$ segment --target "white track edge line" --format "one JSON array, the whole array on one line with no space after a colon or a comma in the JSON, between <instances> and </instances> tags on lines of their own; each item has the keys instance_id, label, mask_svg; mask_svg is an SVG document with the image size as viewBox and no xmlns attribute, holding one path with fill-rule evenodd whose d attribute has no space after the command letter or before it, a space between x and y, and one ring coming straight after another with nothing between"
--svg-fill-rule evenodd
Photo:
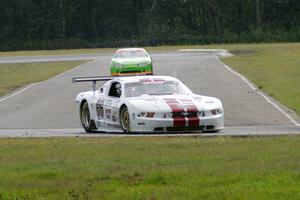
<instances>
[{"instance_id":1,"label":"white track edge line","mask_svg":"<svg viewBox=\"0 0 300 200\"><path fill-rule=\"evenodd\" d=\"M269 97L268 97L260 91L255 87L254 87L252 83L247 80L244 76L239 73L235 71L227 65L221 61L219 57L216 56L216 59L229 71L237 76L246 83L250 88L254 90L263 97L266 101L272 105L288 118L294 125L299 126L300 126L300 123L299 123L294 119L287 113L275 103L271 101Z\"/></svg>"},{"instance_id":2,"label":"white track edge line","mask_svg":"<svg viewBox=\"0 0 300 200\"><path fill-rule=\"evenodd\" d=\"M0 99L0 103L17 95L24 92L37 85L38 85L43 82L54 78L58 78L66 74L71 72L76 69L82 66L83 65L96 61L97 60L92 60L92 61L84 63L73 68L62 73L50 78L40 82L36 83L34 83L24 88L9 95Z\"/></svg>"},{"instance_id":3,"label":"white track edge line","mask_svg":"<svg viewBox=\"0 0 300 200\"><path fill-rule=\"evenodd\" d=\"M41 83L39 81L38 83L34 83L16 92L11 94L11 95L5 97L0 99L0 103L6 100L19 94L26 91L27 90L28 90L33 87Z\"/></svg>"},{"instance_id":4,"label":"white track edge line","mask_svg":"<svg viewBox=\"0 0 300 200\"><path fill-rule=\"evenodd\" d=\"M74 67L75 68L72 68L66 71L56 75L56 76L50 78L45 80L45 81L48 80L56 78L59 78L65 75L74 71L75 70L76 70L81 67L87 64L90 64L97 61L98 60L92 59L89 61L90 60L85 60L88 61L84 63ZM77 60L80 61L82 60Z\"/></svg>"}]
</instances>

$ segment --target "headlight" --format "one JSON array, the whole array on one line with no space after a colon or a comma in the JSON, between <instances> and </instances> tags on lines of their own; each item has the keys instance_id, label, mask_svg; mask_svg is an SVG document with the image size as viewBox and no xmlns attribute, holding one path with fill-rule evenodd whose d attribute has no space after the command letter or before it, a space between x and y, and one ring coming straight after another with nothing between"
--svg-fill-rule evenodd
<instances>
[{"instance_id":1,"label":"headlight","mask_svg":"<svg viewBox=\"0 0 300 200\"><path fill-rule=\"evenodd\" d=\"M169 113L164 113L163 116L163 118L172 118L173 116L171 112L167 112Z\"/></svg>"},{"instance_id":2,"label":"headlight","mask_svg":"<svg viewBox=\"0 0 300 200\"><path fill-rule=\"evenodd\" d=\"M204 117L205 116L205 112L203 111L199 111L198 114L200 117Z\"/></svg>"},{"instance_id":3,"label":"headlight","mask_svg":"<svg viewBox=\"0 0 300 200\"><path fill-rule=\"evenodd\" d=\"M147 63L139 63L138 66L143 67L147 66L149 64Z\"/></svg>"},{"instance_id":4,"label":"headlight","mask_svg":"<svg viewBox=\"0 0 300 200\"><path fill-rule=\"evenodd\" d=\"M154 112L141 112L136 116L141 117L153 118L155 114Z\"/></svg>"},{"instance_id":5,"label":"headlight","mask_svg":"<svg viewBox=\"0 0 300 200\"><path fill-rule=\"evenodd\" d=\"M211 114L214 115L221 114L222 112L222 110L220 109L213 109L212 111L211 109Z\"/></svg>"}]
</instances>

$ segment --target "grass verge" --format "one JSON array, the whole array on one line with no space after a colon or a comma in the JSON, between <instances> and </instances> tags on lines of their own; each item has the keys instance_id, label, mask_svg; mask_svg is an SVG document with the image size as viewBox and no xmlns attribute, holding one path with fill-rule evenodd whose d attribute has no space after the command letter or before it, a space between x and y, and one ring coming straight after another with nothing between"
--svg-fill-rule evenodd
<instances>
[{"instance_id":1,"label":"grass verge","mask_svg":"<svg viewBox=\"0 0 300 200\"><path fill-rule=\"evenodd\" d=\"M0 139L0 199L300 199L300 136L287 136L285 137L235 138L130 138L64 138L30 139Z\"/></svg>"},{"instance_id":2,"label":"grass verge","mask_svg":"<svg viewBox=\"0 0 300 200\"><path fill-rule=\"evenodd\" d=\"M45 80L58 74L84 63L88 61L73 61L71 62L57 62L35 63L9 64L0 64L0 96L8 93L27 84L28 84Z\"/></svg>"},{"instance_id":3,"label":"grass verge","mask_svg":"<svg viewBox=\"0 0 300 200\"><path fill-rule=\"evenodd\" d=\"M245 45L241 45L223 46L232 52L235 56L223 59L224 62L237 71L245 75L261 89L288 107L296 111L299 116L300 112L300 46L299 42L294 44L267 44Z\"/></svg>"}]
</instances>

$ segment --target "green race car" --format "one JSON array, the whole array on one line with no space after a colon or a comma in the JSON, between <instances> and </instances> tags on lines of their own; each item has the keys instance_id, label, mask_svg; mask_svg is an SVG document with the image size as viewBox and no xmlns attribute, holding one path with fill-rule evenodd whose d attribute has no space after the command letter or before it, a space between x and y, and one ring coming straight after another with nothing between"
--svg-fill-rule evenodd
<instances>
[{"instance_id":1,"label":"green race car","mask_svg":"<svg viewBox=\"0 0 300 200\"><path fill-rule=\"evenodd\" d=\"M125 49L118 49L113 56L112 59L110 66L112 76L129 75L149 75L153 74L152 64L152 60L150 56L146 51L145 49L139 48L127 48Z\"/></svg>"}]
</instances>

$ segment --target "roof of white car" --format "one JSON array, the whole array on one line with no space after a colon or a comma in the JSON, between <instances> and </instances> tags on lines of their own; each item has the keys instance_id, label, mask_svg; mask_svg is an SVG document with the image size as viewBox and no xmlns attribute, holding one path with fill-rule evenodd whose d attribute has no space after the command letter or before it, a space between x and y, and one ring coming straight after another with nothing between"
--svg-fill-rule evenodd
<instances>
[{"instance_id":1,"label":"roof of white car","mask_svg":"<svg viewBox=\"0 0 300 200\"><path fill-rule=\"evenodd\" d=\"M112 80L123 82L126 83L137 82L150 81L148 82L155 81L177 81L179 80L173 77L168 76L154 75L148 75L144 76L144 75L142 76L132 76L120 77L116 77Z\"/></svg>"}]
</instances>

